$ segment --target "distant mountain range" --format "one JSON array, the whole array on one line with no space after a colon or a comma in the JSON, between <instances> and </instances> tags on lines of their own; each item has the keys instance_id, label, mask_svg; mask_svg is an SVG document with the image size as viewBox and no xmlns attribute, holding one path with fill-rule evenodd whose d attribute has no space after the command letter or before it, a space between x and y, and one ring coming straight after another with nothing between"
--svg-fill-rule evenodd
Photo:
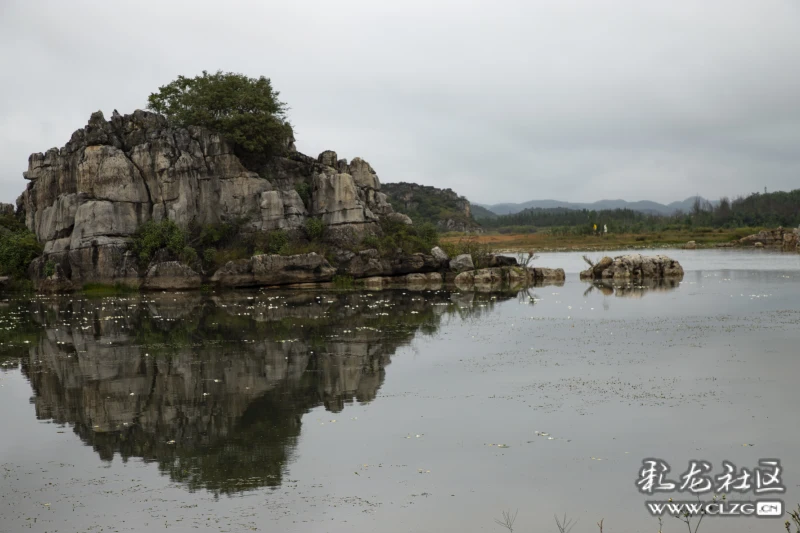
<instances>
[{"instance_id":1,"label":"distant mountain range","mask_svg":"<svg viewBox=\"0 0 800 533\"><path fill-rule=\"evenodd\" d=\"M486 218L491 218L490 214L499 215L513 214L531 208L564 208L578 210L584 209L597 210L629 209L651 214L670 215L677 211L690 212L697 197L703 202L707 201L701 197L692 196L682 201L673 202L665 205L660 203L646 200L631 202L619 199L615 200L602 200L591 203L577 203L554 200L533 200L521 203L503 203L490 205L482 204L473 204L473 215L475 219ZM489 212L488 214L477 208L483 208Z\"/></svg>"}]
</instances>

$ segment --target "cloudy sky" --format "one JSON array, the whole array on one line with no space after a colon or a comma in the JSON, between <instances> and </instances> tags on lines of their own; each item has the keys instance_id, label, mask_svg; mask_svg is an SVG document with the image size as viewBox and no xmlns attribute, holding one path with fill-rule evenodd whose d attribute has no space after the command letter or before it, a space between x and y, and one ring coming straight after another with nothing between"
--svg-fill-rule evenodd
<instances>
[{"instance_id":1,"label":"cloudy sky","mask_svg":"<svg viewBox=\"0 0 800 533\"><path fill-rule=\"evenodd\" d=\"M367 0L156 1L0 0L0 201L13 201L26 185L22 177L29 154L64 144L95 110L130 112L145 105L148 94L181 74L190 76L219 69L269 77L291 107L299 151L312 155L331 148L344 158L367 158L384 182L407 181L452 188L475 202L489 203L547 198L576 201L616 198L670 202L698 193L710 197L800 187L800 0L676 0L664 3L635 0L503 0L483 1L405 0L398 2Z\"/></svg>"}]
</instances>

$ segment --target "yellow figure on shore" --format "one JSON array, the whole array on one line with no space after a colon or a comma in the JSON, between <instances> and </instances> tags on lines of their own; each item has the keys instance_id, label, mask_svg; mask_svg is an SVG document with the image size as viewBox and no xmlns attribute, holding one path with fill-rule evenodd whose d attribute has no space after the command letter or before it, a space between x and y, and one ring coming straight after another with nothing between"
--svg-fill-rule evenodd
<instances>
[{"instance_id":1,"label":"yellow figure on shore","mask_svg":"<svg viewBox=\"0 0 800 533\"><path fill-rule=\"evenodd\" d=\"M593 231L596 235L597 230L597 226L595 223L593 226Z\"/></svg>"}]
</instances>

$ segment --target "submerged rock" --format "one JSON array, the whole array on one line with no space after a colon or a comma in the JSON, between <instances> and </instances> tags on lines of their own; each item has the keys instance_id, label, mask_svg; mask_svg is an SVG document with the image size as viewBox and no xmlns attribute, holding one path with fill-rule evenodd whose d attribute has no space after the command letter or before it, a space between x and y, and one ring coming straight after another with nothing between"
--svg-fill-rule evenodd
<instances>
[{"instance_id":1,"label":"submerged rock","mask_svg":"<svg viewBox=\"0 0 800 533\"><path fill-rule=\"evenodd\" d=\"M580 279L599 279L632 280L668 278L675 278L682 279L684 272L680 264L675 260L663 255L651 256L643 256L639 254L629 254L614 258L604 257L592 267L580 273Z\"/></svg>"}]
</instances>

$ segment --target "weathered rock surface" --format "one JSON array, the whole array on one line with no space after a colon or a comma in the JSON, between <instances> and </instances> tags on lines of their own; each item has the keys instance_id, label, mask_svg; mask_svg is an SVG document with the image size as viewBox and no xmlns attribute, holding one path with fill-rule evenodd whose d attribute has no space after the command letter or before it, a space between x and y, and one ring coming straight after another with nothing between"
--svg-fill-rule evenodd
<instances>
[{"instance_id":1,"label":"weathered rock surface","mask_svg":"<svg viewBox=\"0 0 800 533\"><path fill-rule=\"evenodd\" d=\"M211 281L222 287L246 287L268 285L284 285L300 283L331 281L337 270L323 257L313 252L306 254L288 256L274 255L258 255L249 259L229 262L213 274Z\"/></svg>"},{"instance_id":2,"label":"weathered rock surface","mask_svg":"<svg viewBox=\"0 0 800 533\"><path fill-rule=\"evenodd\" d=\"M696 249L697 247L696 241L692 240L693 241L689 241L684 245L684 249Z\"/></svg>"},{"instance_id":3,"label":"weathered rock surface","mask_svg":"<svg viewBox=\"0 0 800 533\"><path fill-rule=\"evenodd\" d=\"M536 282L542 281L551 282L563 282L565 279L565 271L561 268L556 269L548 268L530 268L529 271L532 272L533 281Z\"/></svg>"},{"instance_id":4,"label":"weathered rock surface","mask_svg":"<svg viewBox=\"0 0 800 533\"><path fill-rule=\"evenodd\" d=\"M742 245L747 245L759 247L764 246L779 246L788 251L798 251L798 241L800 238L800 228L786 229L779 227L773 230L763 230L758 233L741 238L738 242Z\"/></svg>"},{"instance_id":5,"label":"weathered rock surface","mask_svg":"<svg viewBox=\"0 0 800 533\"><path fill-rule=\"evenodd\" d=\"M62 267L59 265L55 265L53 274L50 275L41 280L39 287L40 292L52 294L74 291L74 286L64 273Z\"/></svg>"},{"instance_id":6,"label":"weathered rock surface","mask_svg":"<svg viewBox=\"0 0 800 533\"><path fill-rule=\"evenodd\" d=\"M51 261L61 265L65 278L78 287L88 282L105 283L134 283L145 274L126 252L129 238L143 222L171 219L184 229L191 224L211 224L225 221L246 219L246 230L300 229L308 217L318 217L328 228L326 235L333 240L354 241L375 230L379 217L394 213L381 190L379 177L368 163L357 157L349 164L328 150L315 159L293 151L286 157L273 157L259 173L248 170L236 154L233 145L213 132L197 127L182 129L170 127L163 116L139 110L124 117L115 112L108 122L100 111L92 114L87 126L75 132L65 146L31 155L24 177L30 182L16 203L27 225L44 245L45 255L30 268L35 282L44 278L44 265ZM303 184L310 196L305 203L296 189Z\"/></svg>"},{"instance_id":7,"label":"weathered rock surface","mask_svg":"<svg viewBox=\"0 0 800 533\"><path fill-rule=\"evenodd\" d=\"M440 266L433 256L419 253L391 258L382 257L377 249L367 249L357 253L341 250L336 254L337 273L341 275L350 276L354 278L361 278L387 276L398 276L413 273L426 273L435 271Z\"/></svg>"},{"instance_id":8,"label":"weathered rock surface","mask_svg":"<svg viewBox=\"0 0 800 533\"><path fill-rule=\"evenodd\" d=\"M196 289L201 287L202 279L199 274L186 265L177 261L167 261L153 264L148 270L141 287L147 290L165 290L170 289L175 290Z\"/></svg>"},{"instance_id":9,"label":"weathered rock surface","mask_svg":"<svg viewBox=\"0 0 800 533\"><path fill-rule=\"evenodd\" d=\"M489 259L489 267L513 266L517 266L518 262L516 258L508 256L500 255L491 255Z\"/></svg>"},{"instance_id":10,"label":"weathered rock surface","mask_svg":"<svg viewBox=\"0 0 800 533\"><path fill-rule=\"evenodd\" d=\"M439 265L445 265L449 263L449 257L447 253L443 249L438 246L431 249L431 254Z\"/></svg>"},{"instance_id":11,"label":"weathered rock surface","mask_svg":"<svg viewBox=\"0 0 800 533\"><path fill-rule=\"evenodd\" d=\"M461 272L474 270L475 268L472 258L470 254L461 254L450 260L449 266L451 271L457 272Z\"/></svg>"},{"instance_id":12,"label":"weathered rock surface","mask_svg":"<svg viewBox=\"0 0 800 533\"><path fill-rule=\"evenodd\" d=\"M536 268L528 268L517 266L505 266L501 267L494 267L462 272L455 276L454 283L459 290L469 290L473 288L480 290L496 290L503 286L558 284L563 284L565 277L564 269Z\"/></svg>"},{"instance_id":13,"label":"weathered rock surface","mask_svg":"<svg viewBox=\"0 0 800 533\"><path fill-rule=\"evenodd\" d=\"M630 254L613 258L605 257L591 268L580 273L580 279L598 279L631 280L671 278L677 278L682 279L684 272L680 264L676 261L664 255L650 256L643 256L639 254Z\"/></svg>"}]
</instances>

